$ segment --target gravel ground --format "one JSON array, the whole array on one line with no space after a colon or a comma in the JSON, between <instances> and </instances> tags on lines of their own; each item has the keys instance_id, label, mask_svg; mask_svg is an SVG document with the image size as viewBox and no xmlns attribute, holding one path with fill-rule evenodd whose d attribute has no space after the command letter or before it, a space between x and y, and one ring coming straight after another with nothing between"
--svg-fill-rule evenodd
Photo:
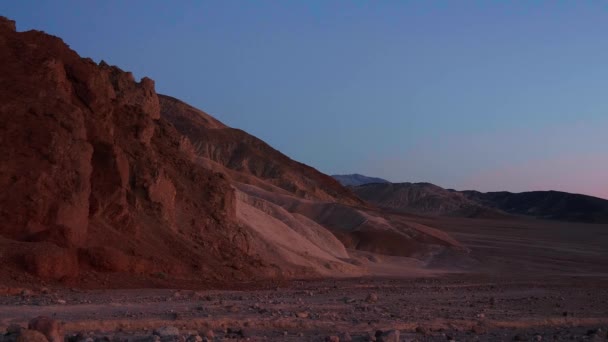
<instances>
[{"instance_id":1,"label":"gravel ground","mask_svg":"<svg viewBox=\"0 0 608 342\"><path fill-rule=\"evenodd\" d=\"M595 341L605 340L608 323L608 279L600 277L522 277L518 279L467 274L453 274L434 278L403 279L377 278L307 281L294 281L284 287L251 291L206 291L153 289L131 290L88 290L41 288L0 297L0 329L7 329L12 323L25 327L31 318L42 315L64 322L64 334L75 342L111 340L116 341L231 340L274 341L324 341L333 336L345 342L350 337L354 341L393 340L398 329L400 341L545 341L562 340Z\"/></svg>"}]
</instances>

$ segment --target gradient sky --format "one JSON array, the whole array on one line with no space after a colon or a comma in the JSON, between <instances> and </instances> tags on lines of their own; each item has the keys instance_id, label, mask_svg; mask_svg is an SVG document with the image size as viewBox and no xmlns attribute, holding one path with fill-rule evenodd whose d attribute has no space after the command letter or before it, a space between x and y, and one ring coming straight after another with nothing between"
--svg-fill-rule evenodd
<instances>
[{"instance_id":1,"label":"gradient sky","mask_svg":"<svg viewBox=\"0 0 608 342\"><path fill-rule=\"evenodd\" d=\"M506 1L326 1L19 1L0 2L0 14L17 21L18 30L39 29L60 37L82 56L105 61L133 72L137 78L148 76L156 80L157 92L172 95L206 111L226 123L256 135L294 159L307 163L326 173L361 173L397 181L428 181L448 188L517 191L551 189L608 197L608 1Z\"/></svg>"}]
</instances>

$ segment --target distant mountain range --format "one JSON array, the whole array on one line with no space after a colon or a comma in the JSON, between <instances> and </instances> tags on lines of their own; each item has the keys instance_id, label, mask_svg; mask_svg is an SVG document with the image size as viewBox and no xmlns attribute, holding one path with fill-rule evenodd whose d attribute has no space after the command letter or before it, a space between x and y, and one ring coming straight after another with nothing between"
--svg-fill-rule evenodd
<instances>
[{"instance_id":1,"label":"distant mountain range","mask_svg":"<svg viewBox=\"0 0 608 342\"><path fill-rule=\"evenodd\" d=\"M343 186L355 186L373 183L388 183L390 182L382 178L370 177L359 174L348 174L346 175L332 175L332 177L339 181Z\"/></svg>"},{"instance_id":2,"label":"distant mountain range","mask_svg":"<svg viewBox=\"0 0 608 342\"><path fill-rule=\"evenodd\" d=\"M356 175L361 184L349 186L361 199L385 209L401 212L425 215L485 218L500 218L515 215L523 215L543 219L597 223L608 223L608 200L590 196L556 191L533 191L520 193L500 192L457 191L440 187L430 183L396 183L369 181L377 178ZM341 178L335 178L342 182Z\"/></svg>"}]
</instances>

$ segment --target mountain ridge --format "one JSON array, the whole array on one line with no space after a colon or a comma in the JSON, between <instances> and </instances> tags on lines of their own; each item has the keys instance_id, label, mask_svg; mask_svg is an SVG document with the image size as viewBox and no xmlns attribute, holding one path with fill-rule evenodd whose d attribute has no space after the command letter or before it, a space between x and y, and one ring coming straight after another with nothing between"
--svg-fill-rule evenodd
<instances>
[{"instance_id":1,"label":"mountain ridge","mask_svg":"<svg viewBox=\"0 0 608 342\"><path fill-rule=\"evenodd\" d=\"M405 183L369 184L351 187L358 196L371 203L389 209L409 213L428 215L472 217L505 217L509 215L517 215L530 216L541 219L599 223L608 223L608 200L596 197L552 190L546 191L531 191L516 193L505 191L485 193L473 190L460 191L452 189L445 189L431 183Z\"/></svg>"},{"instance_id":2,"label":"mountain ridge","mask_svg":"<svg viewBox=\"0 0 608 342\"><path fill-rule=\"evenodd\" d=\"M389 183L389 181L381 178L373 177L369 177L361 174L353 173L355 174L333 175L330 176L339 181L343 186L355 186L367 184L372 183Z\"/></svg>"}]
</instances>

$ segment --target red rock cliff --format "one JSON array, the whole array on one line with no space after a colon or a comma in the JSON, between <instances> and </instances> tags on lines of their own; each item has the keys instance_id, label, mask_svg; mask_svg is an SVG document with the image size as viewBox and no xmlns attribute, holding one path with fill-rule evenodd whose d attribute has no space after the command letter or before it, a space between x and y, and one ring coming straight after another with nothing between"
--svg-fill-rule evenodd
<instances>
[{"instance_id":1,"label":"red rock cliff","mask_svg":"<svg viewBox=\"0 0 608 342\"><path fill-rule=\"evenodd\" d=\"M113 66L81 58L60 39L38 31L16 32L14 22L0 17L0 189L0 243L2 263L11 267L24 267L33 274L47 278L73 278L83 271L111 271L148 274L153 272L198 275L219 280L245 276L253 271L245 265L258 263L247 253L248 237L234 222L234 191L223 176L197 166L184 148L183 139L173 126L160 117L160 107L153 81L145 77L137 83L131 74Z\"/></svg>"}]
</instances>

